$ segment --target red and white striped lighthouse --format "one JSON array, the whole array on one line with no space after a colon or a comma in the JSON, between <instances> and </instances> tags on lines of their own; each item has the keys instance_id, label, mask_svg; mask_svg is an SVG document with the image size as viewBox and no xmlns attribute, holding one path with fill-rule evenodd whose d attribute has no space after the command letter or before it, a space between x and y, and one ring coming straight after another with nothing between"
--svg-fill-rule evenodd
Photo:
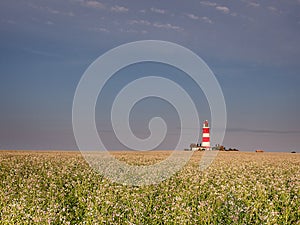
<instances>
[{"instance_id":1,"label":"red and white striped lighthouse","mask_svg":"<svg viewBox=\"0 0 300 225\"><path fill-rule=\"evenodd\" d=\"M201 147L202 148L206 150L209 150L210 148L210 129L209 127L208 120L205 120L203 124L202 136L202 140Z\"/></svg>"}]
</instances>

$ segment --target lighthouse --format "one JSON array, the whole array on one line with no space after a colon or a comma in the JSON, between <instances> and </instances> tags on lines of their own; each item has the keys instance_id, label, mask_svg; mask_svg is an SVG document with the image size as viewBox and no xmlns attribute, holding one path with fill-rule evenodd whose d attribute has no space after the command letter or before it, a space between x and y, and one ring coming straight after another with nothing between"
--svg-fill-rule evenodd
<instances>
[{"instance_id":1,"label":"lighthouse","mask_svg":"<svg viewBox=\"0 0 300 225\"><path fill-rule=\"evenodd\" d=\"M206 120L203 122L202 137L201 149L208 150L210 150L210 130L208 122L208 120Z\"/></svg>"}]
</instances>

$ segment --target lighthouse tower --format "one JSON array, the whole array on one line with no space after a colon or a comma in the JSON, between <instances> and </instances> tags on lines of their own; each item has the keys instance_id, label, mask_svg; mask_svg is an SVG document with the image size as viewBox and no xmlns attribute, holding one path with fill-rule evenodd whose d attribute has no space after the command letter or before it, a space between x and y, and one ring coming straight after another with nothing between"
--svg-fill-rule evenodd
<instances>
[{"instance_id":1,"label":"lighthouse tower","mask_svg":"<svg viewBox=\"0 0 300 225\"><path fill-rule=\"evenodd\" d=\"M206 150L210 150L210 130L208 122L208 120L205 120L203 124L203 127L201 148Z\"/></svg>"}]
</instances>

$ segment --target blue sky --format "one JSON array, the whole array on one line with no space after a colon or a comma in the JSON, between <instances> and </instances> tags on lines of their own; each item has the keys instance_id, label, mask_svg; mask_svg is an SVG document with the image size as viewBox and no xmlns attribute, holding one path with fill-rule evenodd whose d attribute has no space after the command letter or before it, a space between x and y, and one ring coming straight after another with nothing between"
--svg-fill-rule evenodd
<instances>
[{"instance_id":1,"label":"blue sky","mask_svg":"<svg viewBox=\"0 0 300 225\"><path fill-rule=\"evenodd\" d=\"M181 1L177 0L153 1L137 0L133 1L59 0L1 0L0 5L0 149L77 149L72 129L72 102L76 87L82 75L89 65L99 56L114 47L128 42L149 39L171 41L189 48L203 59L215 74L223 91L227 106L228 122L223 145L249 151L260 148L272 151L283 151L300 150L300 107L299 102L300 86L300 0L235 1ZM138 77L138 71L145 70L159 73L176 81L186 88L197 104L200 120L210 118L210 112L204 94L179 71L152 63L122 70L124 79L113 78L105 91L103 100L99 99L97 106L97 126L108 148L119 149L123 147L112 134L108 119L109 103L124 84ZM168 143L175 141L178 136L178 117L171 106L157 98L137 105L133 113L133 129L142 137L147 137L147 128L142 131L151 116L160 115L167 121L169 130Z\"/></svg>"}]
</instances>

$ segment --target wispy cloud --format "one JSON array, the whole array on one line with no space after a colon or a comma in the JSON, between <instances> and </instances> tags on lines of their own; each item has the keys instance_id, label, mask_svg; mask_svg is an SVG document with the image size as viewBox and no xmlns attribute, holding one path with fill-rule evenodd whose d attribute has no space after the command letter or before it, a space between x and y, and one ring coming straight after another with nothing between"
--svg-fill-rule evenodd
<instances>
[{"instance_id":1,"label":"wispy cloud","mask_svg":"<svg viewBox=\"0 0 300 225\"><path fill-rule=\"evenodd\" d=\"M151 8L150 10L153 12L160 14L165 14L166 12L166 10L157 8Z\"/></svg>"},{"instance_id":2,"label":"wispy cloud","mask_svg":"<svg viewBox=\"0 0 300 225\"><path fill-rule=\"evenodd\" d=\"M187 16L187 17L193 20L197 20L202 21L206 23L212 24L213 22L210 18L206 17L207 16L202 17L192 14L189 13L185 15Z\"/></svg>"},{"instance_id":3,"label":"wispy cloud","mask_svg":"<svg viewBox=\"0 0 300 225\"><path fill-rule=\"evenodd\" d=\"M94 0L90 0L88 1L82 1L83 4L88 7L101 9L105 8L105 5L102 3Z\"/></svg>"},{"instance_id":4,"label":"wispy cloud","mask_svg":"<svg viewBox=\"0 0 300 225\"><path fill-rule=\"evenodd\" d=\"M132 20L129 22L131 25L136 24L150 26L151 24L152 23L146 20Z\"/></svg>"},{"instance_id":5,"label":"wispy cloud","mask_svg":"<svg viewBox=\"0 0 300 225\"><path fill-rule=\"evenodd\" d=\"M259 7L261 5L259 3L255 2L247 2L249 6L255 7Z\"/></svg>"},{"instance_id":6,"label":"wispy cloud","mask_svg":"<svg viewBox=\"0 0 300 225\"><path fill-rule=\"evenodd\" d=\"M208 23L212 24L213 22L211 19L205 16L200 18L202 19L201 20L207 23Z\"/></svg>"},{"instance_id":7,"label":"wispy cloud","mask_svg":"<svg viewBox=\"0 0 300 225\"><path fill-rule=\"evenodd\" d=\"M74 13L71 11L65 11L59 10L46 6L41 6L34 4L30 3L32 4L29 4L30 7L36 10L44 11L51 14L66 16L70 16L70 17L74 16Z\"/></svg>"},{"instance_id":8,"label":"wispy cloud","mask_svg":"<svg viewBox=\"0 0 300 225\"><path fill-rule=\"evenodd\" d=\"M98 27L94 28L90 28L89 30L103 33L107 33L111 32L107 29L102 27Z\"/></svg>"},{"instance_id":9,"label":"wispy cloud","mask_svg":"<svg viewBox=\"0 0 300 225\"><path fill-rule=\"evenodd\" d=\"M117 5L112 7L111 6L111 11L121 13L128 12L129 10L129 9L123 6L119 6Z\"/></svg>"},{"instance_id":10,"label":"wispy cloud","mask_svg":"<svg viewBox=\"0 0 300 225\"><path fill-rule=\"evenodd\" d=\"M129 24L134 25L138 25L151 26L155 28L164 29L168 29L177 31L181 31L184 29L178 26L174 25L173 25L169 23L165 23L155 22L153 23L149 21L145 20L131 20L129 23Z\"/></svg>"},{"instance_id":11,"label":"wispy cloud","mask_svg":"<svg viewBox=\"0 0 300 225\"><path fill-rule=\"evenodd\" d=\"M178 31L182 31L183 29L181 27L173 25L169 23L154 23L153 26L157 28L169 29Z\"/></svg>"},{"instance_id":12,"label":"wispy cloud","mask_svg":"<svg viewBox=\"0 0 300 225\"><path fill-rule=\"evenodd\" d=\"M215 8L216 10L222 12L226 14L229 14L230 13L230 9L226 6L220 5L214 2L206 1L201 1L200 3L201 5Z\"/></svg>"},{"instance_id":13,"label":"wispy cloud","mask_svg":"<svg viewBox=\"0 0 300 225\"><path fill-rule=\"evenodd\" d=\"M198 20L199 18L200 17L193 14L186 14L188 18L195 20Z\"/></svg>"},{"instance_id":14,"label":"wispy cloud","mask_svg":"<svg viewBox=\"0 0 300 225\"><path fill-rule=\"evenodd\" d=\"M82 0L73 0L71 1L78 2L86 7L97 9L105 9L109 10L113 12L121 13L128 12L129 10L129 8L123 6L117 5L109 7L103 3L99 1L93 0L86 0L88 1Z\"/></svg>"},{"instance_id":15,"label":"wispy cloud","mask_svg":"<svg viewBox=\"0 0 300 225\"><path fill-rule=\"evenodd\" d=\"M277 13L278 11L278 9L277 8L273 6L269 6L268 8L267 6L268 10L270 10L272 12Z\"/></svg>"},{"instance_id":16,"label":"wispy cloud","mask_svg":"<svg viewBox=\"0 0 300 225\"><path fill-rule=\"evenodd\" d=\"M230 10L228 7L224 6L217 6L216 9L217 10L222 12L226 14L227 14L231 11Z\"/></svg>"},{"instance_id":17,"label":"wispy cloud","mask_svg":"<svg viewBox=\"0 0 300 225\"><path fill-rule=\"evenodd\" d=\"M48 12L49 12L53 14L59 14L59 11L54 9L48 8L47 7Z\"/></svg>"},{"instance_id":18,"label":"wispy cloud","mask_svg":"<svg viewBox=\"0 0 300 225\"><path fill-rule=\"evenodd\" d=\"M202 1L199 3L205 6L208 6L213 7L217 6L217 3L212 2L208 1Z\"/></svg>"},{"instance_id":19,"label":"wispy cloud","mask_svg":"<svg viewBox=\"0 0 300 225\"><path fill-rule=\"evenodd\" d=\"M48 7L46 7L46 10L50 13L60 15L66 16L70 16L70 17L74 16L74 13L70 11L71 12L66 12L53 9L52 9Z\"/></svg>"},{"instance_id":20,"label":"wispy cloud","mask_svg":"<svg viewBox=\"0 0 300 225\"><path fill-rule=\"evenodd\" d=\"M143 30L132 29L128 29L120 28L119 31L125 33L131 33L140 34L144 34L142 35L149 33L147 31Z\"/></svg>"},{"instance_id":21,"label":"wispy cloud","mask_svg":"<svg viewBox=\"0 0 300 225\"><path fill-rule=\"evenodd\" d=\"M46 21L45 25L46 24L47 25L51 25L55 24L51 21Z\"/></svg>"}]
</instances>

